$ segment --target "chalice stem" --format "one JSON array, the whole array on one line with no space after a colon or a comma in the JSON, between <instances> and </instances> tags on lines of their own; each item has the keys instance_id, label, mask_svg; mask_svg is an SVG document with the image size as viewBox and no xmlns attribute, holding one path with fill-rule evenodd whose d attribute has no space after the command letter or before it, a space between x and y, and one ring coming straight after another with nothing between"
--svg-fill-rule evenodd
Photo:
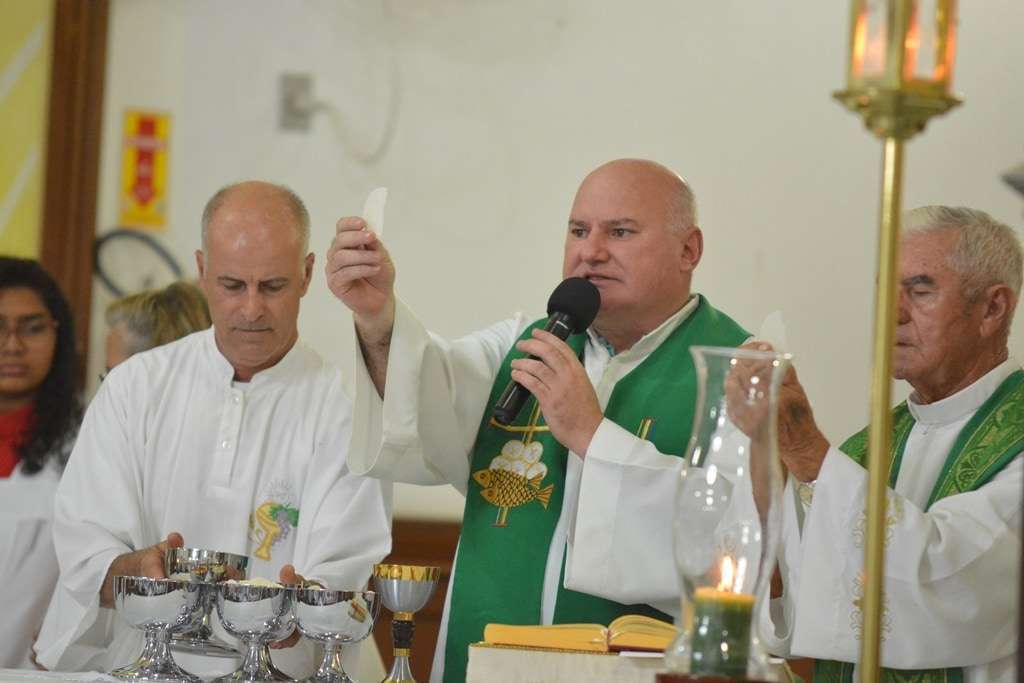
<instances>
[{"instance_id":1,"label":"chalice stem","mask_svg":"<svg viewBox=\"0 0 1024 683\"><path fill-rule=\"evenodd\" d=\"M396 656L388 676L380 683L407 683L411 682L415 683L411 670L407 653L406 655Z\"/></svg>"},{"instance_id":2,"label":"chalice stem","mask_svg":"<svg viewBox=\"0 0 1024 683\"><path fill-rule=\"evenodd\" d=\"M160 657L162 649L159 638L160 630L147 630L145 634L145 644L143 650L134 666L137 669L148 669L152 667L154 663L160 661Z\"/></svg>"},{"instance_id":3,"label":"chalice stem","mask_svg":"<svg viewBox=\"0 0 1024 683\"><path fill-rule=\"evenodd\" d=\"M394 661L389 674L383 683L393 683L414 681L411 670L409 660L415 627L410 613L406 619L396 617L392 623L393 649Z\"/></svg>"},{"instance_id":4,"label":"chalice stem","mask_svg":"<svg viewBox=\"0 0 1024 683\"><path fill-rule=\"evenodd\" d=\"M157 629L152 632L152 648L150 665L159 670L164 668L173 667L173 658L169 648L170 634L168 630L164 629Z\"/></svg>"},{"instance_id":5,"label":"chalice stem","mask_svg":"<svg viewBox=\"0 0 1024 683\"><path fill-rule=\"evenodd\" d=\"M267 644L258 640L245 641L246 651L240 669L244 681L288 680L286 676L284 679L278 677L282 675L272 664Z\"/></svg>"},{"instance_id":6,"label":"chalice stem","mask_svg":"<svg viewBox=\"0 0 1024 683\"><path fill-rule=\"evenodd\" d=\"M210 640L213 636L213 632L210 623L211 612L213 607L212 602L207 601L202 618L196 622L194 628L186 633L187 636L197 639L206 640Z\"/></svg>"},{"instance_id":7,"label":"chalice stem","mask_svg":"<svg viewBox=\"0 0 1024 683\"><path fill-rule=\"evenodd\" d=\"M329 641L324 643L324 654L321 662L313 677L309 678L307 683L352 683L352 679L345 673L342 663L342 654L340 644Z\"/></svg>"}]
</instances>

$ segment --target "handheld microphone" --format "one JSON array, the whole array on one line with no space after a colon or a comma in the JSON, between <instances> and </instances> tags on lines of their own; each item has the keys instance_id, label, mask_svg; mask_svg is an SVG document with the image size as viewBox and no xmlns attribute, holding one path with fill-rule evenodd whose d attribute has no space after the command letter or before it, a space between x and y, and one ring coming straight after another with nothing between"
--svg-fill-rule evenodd
<instances>
[{"instance_id":1,"label":"handheld microphone","mask_svg":"<svg viewBox=\"0 0 1024 683\"><path fill-rule=\"evenodd\" d=\"M600 307L600 292L592 283L582 277L571 277L560 283L555 289L549 299L547 309L549 317L543 329L564 340L574 333L582 332L590 326L597 314ZM500 424L507 425L514 422L530 394L528 390L516 381L510 381L494 406L493 419ZM530 359L538 359L531 354Z\"/></svg>"}]
</instances>

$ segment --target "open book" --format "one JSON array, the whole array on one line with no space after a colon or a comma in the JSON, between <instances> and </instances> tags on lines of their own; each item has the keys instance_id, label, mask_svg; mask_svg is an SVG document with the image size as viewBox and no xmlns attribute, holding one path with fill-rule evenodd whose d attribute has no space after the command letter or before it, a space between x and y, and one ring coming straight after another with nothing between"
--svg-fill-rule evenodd
<instances>
[{"instance_id":1,"label":"open book","mask_svg":"<svg viewBox=\"0 0 1024 683\"><path fill-rule=\"evenodd\" d=\"M597 624L563 624L540 626L489 624L485 627L484 640L487 644L600 652L630 650L653 651L663 651L677 635L677 628L671 624L641 615L624 615L611 622L608 627Z\"/></svg>"}]
</instances>

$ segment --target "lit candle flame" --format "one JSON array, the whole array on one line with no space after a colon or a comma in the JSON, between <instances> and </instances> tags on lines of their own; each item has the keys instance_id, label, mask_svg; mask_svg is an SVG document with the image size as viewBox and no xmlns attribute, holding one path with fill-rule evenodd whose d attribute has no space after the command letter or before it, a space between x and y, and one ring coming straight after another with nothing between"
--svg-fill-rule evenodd
<instances>
[{"instance_id":1,"label":"lit candle flame","mask_svg":"<svg viewBox=\"0 0 1024 683\"><path fill-rule=\"evenodd\" d=\"M869 78L881 76L885 72L887 18L885 12L885 3L871 0L865 3L857 17L854 27L852 66L853 76L860 78Z\"/></svg>"},{"instance_id":2,"label":"lit candle flame","mask_svg":"<svg viewBox=\"0 0 1024 683\"><path fill-rule=\"evenodd\" d=\"M904 41L904 78L908 80L912 79L917 75L918 61L918 57L921 47L921 29L916 10L913 13L911 24Z\"/></svg>"},{"instance_id":3,"label":"lit candle flame","mask_svg":"<svg viewBox=\"0 0 1024 683\"><path fill-rule=\"evenodd\" d=\"M720 580L716 589L718 591L738 593L741 592L745 577L747 563L746 558L741 557L738 561L731 556L727 555L723 557L720 568Z\"/></svg>"},{"instance_id":4,"label":"lit candle flame","mask_svg":"<svg viewBox=\"0 0 1024 683\"><path fill-rule=\"evenodd\" d=\"M725 556L721 562L720 580L716 590L732 592L732 587L735 571L735 564L731 556Z\"/></svg>"}]
</instances>

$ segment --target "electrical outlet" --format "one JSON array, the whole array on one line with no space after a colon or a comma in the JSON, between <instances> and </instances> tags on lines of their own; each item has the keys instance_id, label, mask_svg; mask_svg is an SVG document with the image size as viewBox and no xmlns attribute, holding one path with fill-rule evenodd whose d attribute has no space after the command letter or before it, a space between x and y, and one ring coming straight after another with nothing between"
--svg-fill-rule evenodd
<instances>
[{"instance_id":1,"label":"electrical outlet","mask_svg":"<svg viewBox=\"0 0 1024 683\"><path fill-rule=\"evenodd\" d=\"M280 78L279 97L279 126L280 130L299 131L309 131L315 107L313 95L313 79L311 74L293 74L282 74Z\"/></svg>"}]
</instances>

